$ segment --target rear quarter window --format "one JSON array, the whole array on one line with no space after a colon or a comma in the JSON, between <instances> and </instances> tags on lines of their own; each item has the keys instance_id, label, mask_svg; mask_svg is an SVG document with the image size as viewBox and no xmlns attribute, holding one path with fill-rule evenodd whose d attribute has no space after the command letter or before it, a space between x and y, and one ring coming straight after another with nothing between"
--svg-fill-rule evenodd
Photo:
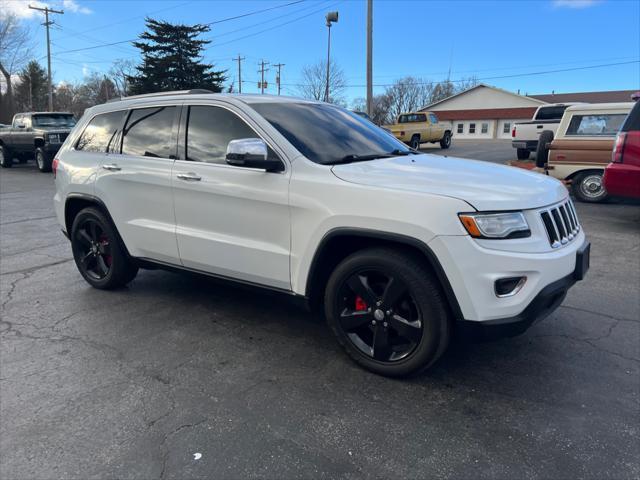
<instances>
[{"instance_id":1,"label":"rear quarter window","mask_svg":"<svg viewBox=\"0 0 640 480\"><path fill-rule=\"evenodd\" d=\"M120 134L126 111L116 111L97 115L90 120L77 142L75 148L77 150L89 152L97 152L101 153L112 152L119 152Z\"/></svg>"},{"instance_id":2,"label":"rear quarter window","mask_svg":"<svg viewBox=\"0 0 640 480\"><path fill-rule=\"evenodd\" d=\"M536 115L535 120L560 120L562 117L567 106L553 106L549 107L543 107L539 109Z\"/></svg>"},{"instance_id":3,"label":"rear quarter window","mask_svg":"<svg viewBox=\"0 0 640 480\"><path fill-rule=\"evenodd\" d=\"M572 116L566 132L566 136L615 136L627 116L624 114L579 114Z\"/></svg>"}]
</instances>

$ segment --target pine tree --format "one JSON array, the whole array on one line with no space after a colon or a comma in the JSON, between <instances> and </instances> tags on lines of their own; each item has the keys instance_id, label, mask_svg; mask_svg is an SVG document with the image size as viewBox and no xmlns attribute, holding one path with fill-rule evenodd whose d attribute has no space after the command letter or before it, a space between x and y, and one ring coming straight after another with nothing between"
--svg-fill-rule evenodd
<instances>
[{"instance_id":1,"label":"pine tree","mask_svg":"<svg viewBox=\"0 0 640 480\"><path fill-rule=\"evenodd\" d=\"M47 94L47 76L45 71L36 60L32 60L18 73L19 81L18 85L14 87L14 95L17 111L46 111L48 103Z\"/></svg>"},{"instance_id":2,"label":"pine tree","mask_svg":"<svg viewBox=\"0 0 640 480\"><path fill-rule=\"evenodd\" d=\"M129 77L129 94L139 94L166 91L202 88L217 92L222 91L226 71L215 71L213 65L203 63L202 53L204 48L211 41L198 39L198 36L211 30L208 26L199 24L193 25L173 24L146 18L147 30L139 36L142 41L132 43L141 51L143 59L142 64L136 67L139 74Z\"/></svg>"}]
</instances>

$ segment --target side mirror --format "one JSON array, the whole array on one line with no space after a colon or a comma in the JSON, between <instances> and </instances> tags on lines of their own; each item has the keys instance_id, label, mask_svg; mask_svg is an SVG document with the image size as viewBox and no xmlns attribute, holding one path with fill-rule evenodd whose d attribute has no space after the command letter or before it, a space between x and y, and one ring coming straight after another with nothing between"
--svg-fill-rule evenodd
<instances>
[{"instance_id":1,"label":"side mirror","mask_svg":"<svg viewBox=\"0 0 640 480\"><path fill-rule=\"evenodd\" d=\"M230 141L227 147L226 158L227 164L240 167L262 169L268 172L279 172L284 170L284 166L281 160L277 159L268 159L268 149L266 144L262 139L256 138L244 138Z\"/></svg>"}]
</instances>

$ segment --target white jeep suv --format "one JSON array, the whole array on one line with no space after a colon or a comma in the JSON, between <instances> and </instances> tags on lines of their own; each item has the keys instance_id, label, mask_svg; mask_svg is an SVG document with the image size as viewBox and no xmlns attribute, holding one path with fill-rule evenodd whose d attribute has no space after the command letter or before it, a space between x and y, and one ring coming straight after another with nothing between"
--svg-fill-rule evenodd
<instances>
[{"instance_id":1,"label":"white jeep suv","mask_svg":"<svg viewBox=\"0 0 640 480\"><path fill-rule=\"evenodd\" d=\"M410 149L383 130L345 109L315 101L263 95L223 95L191 90L126 98L88 109L62 147L53 163L56 184L55 209L63 230L70 239L74 258L81 275L94 287L108 290L131 282L139 268L179 268L280 291L305 300L309 306L323 305L328 323L347 353L359 364L382 375L403 376L429 367L443 353L453 332L485 336L518 334L557 308L570 286L582 279L588 267L589 247L566 189L557 179L490 163L424 154Z\"/></svg>"}]
</instances>

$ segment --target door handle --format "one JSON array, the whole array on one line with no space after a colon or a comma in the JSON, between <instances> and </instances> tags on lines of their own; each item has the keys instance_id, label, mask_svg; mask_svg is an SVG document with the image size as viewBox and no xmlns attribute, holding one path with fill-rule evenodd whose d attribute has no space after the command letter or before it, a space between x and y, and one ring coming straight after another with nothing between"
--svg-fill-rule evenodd
<instances>
[{"instance_id":1,"label":"door handle","mask_svg":"<svg viewBox=\"0 0 640 480\"><path fill-rule=\"evenodd\" d=\"M181 173L177 174L177 178L182 180L189 181L200 181L202 177L192 172L187 172L189 173Z\"/></svg>"},{"instance_id":2,"label":"door handle","mask_svg":"<svg viewBox=\"0 0 640 480\"><path fill-rule=\"evenodd\" d=\"M109 171L119 171L122 169L116 164L106 164L108 165L103 165L102 168Z\"/></svg>"}]
</instances>

